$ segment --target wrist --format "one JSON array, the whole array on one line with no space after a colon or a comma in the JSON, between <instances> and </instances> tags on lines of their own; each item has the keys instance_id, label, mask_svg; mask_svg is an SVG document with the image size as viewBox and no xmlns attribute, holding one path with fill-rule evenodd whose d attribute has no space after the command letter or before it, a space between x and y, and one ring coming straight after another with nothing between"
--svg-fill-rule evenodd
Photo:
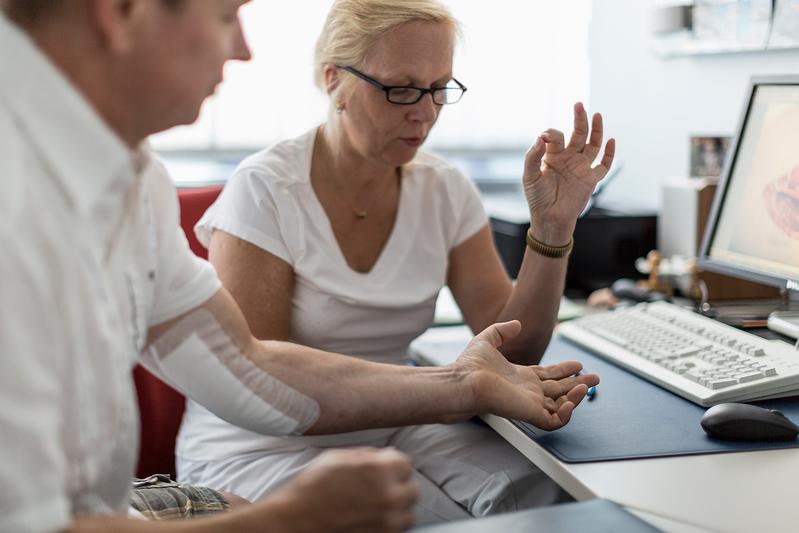
<instances>
[{"instance_id":1,"label":"wrist","mask_svg":"<svg viewBox=\"0 0 799 533\"><path fill-rule=\"evenodd\" d=\"M529 234L536 240L549 246L560 247L568 245L571 240L574 230L575 225L562 225L556 226L541 224L531 223Z\"/></svg>"},{"instance_id":2,"label":"wrist","mask_svg":"<svg viewBox=\"0 0 799 533\"><path fill-rule=\"evenodd\" d=\"M455 389L454 394L449 395L456 403L450 407L449 412L446 418L450 418L454 421L462 419L468 419L483 412L479 393L478 376L481 370L475 370L465 365L462 365L456 362L446 367L449 373L449 380L455 383Z\"/></svg>"},{"instance_id":3,"label":"wrist","mask_svg":"<svg viewBox=\"0 0 799 533\"><path fill-rule=\"evenodd\" d=\"M530 230L528 230L526 238L527 247L533 252L539 255L547 258L556 259L564 258L569 256L572 250L574 242L572 238L570 237L566 245L554 246L540 241L535 238Z\"/></svg>"},{"instance_id":4,"label":"wrist","mask_svg":"<svg viewBox=\"0 0 799 533\"><path fill-rule=\"evenodd\" d=\"M319 522L323 515L318 509L310 509L309 503L314 504L307 498L302 498L301 491L295 490L295 483L291 484L252 506L258 508L257 515L259 520L258 525L259 529L265 524L269 524L269 530L281 533L310 533L323 530L330 525Z\"/></svg>"}]
</instances>

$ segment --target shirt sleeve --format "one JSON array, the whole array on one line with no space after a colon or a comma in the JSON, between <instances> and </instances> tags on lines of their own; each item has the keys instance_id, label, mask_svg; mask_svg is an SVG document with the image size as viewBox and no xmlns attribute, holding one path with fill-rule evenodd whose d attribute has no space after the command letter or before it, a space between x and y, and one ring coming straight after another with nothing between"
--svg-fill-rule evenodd
<instances>
[{"instance_id":1,"label":"shirt sleeve","mask_svg":"<svg viewBox=\"0 0 799 533\"><path fill-rule=\"evenodd\" d=\"M473 181L454 168L451 169L449 197L453 203L452 208L456 218L456 227L450 249L454 248L461 244L474 235L488 223L488 218L478 191Z\"/></svg>"},{"instance_id":2,"label":"shirt sleeve","mask_svg":"<svg viewBox=\"0 0 799 533\"><path fill-rule=\"evenodd\" d=\"M270 178L270 171L260 167L246 166L237 170L228 182L220 196L214 204L204 215L195 227L195 233L199 241L207 247L213 230L221 230L250 243L276 256L290 264L294 263L281 226L285 224L291 225L292 220L280 220L291 214L288 210L280 211L279 207L281 200L285 206L292 202L287 192L276 186L275 180Z\"/></svg>"},{"instance_id":3,"label":"shirt sleeve","mask_svg":"<svg viewBox=\"0 0 799 533\"><path fill-rule=\"evenodd\" d=\"M153 162L152 175L148 184L152 207L153 223L158 242L155 299L150 325L162 323L177 317L205 303L222 287L213 267L206 261L194 255L179 223L179 207L176 190L160 162Z\"/></svg>"},{"instance_id":4,"label":"shirt sleeve","mask_svg":"<svg viewBox=\"0 0 799 533\"><path fill-rule=\"evenodd\" d=\"M5 231L0 223L0 308L0 415L0 438L2 442L0 461L0 531L31 532L64 530L69 526L71 509L66 491L67 464L61 445L62 424L61 401L63 397L60 364L65 358L59 345L58 324L50 324L41 317L53 317L53 295L46 280L41 279L43 270L40 260L31 253L27 234L16 229Z\"/></svg>"}]
</instances>

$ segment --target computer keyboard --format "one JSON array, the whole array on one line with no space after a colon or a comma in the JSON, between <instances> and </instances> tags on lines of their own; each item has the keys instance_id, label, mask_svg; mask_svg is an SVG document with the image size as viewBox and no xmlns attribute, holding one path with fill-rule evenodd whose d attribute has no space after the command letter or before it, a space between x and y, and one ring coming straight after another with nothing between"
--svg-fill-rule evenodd
<instances>
[{"instance_id":1,"label":"computer keyboard","mask_svg":"<svg viewBox=\"0 0 799 533\"><path fill-rule=\"evenodd\" d=\"M799 352L790 344L777 340L767 340L666 302L656 302L590 315L561 324L557 330L559 334L612 362L699 405L708 406L731 401L743 401L799 395Z\"/></svg>"}]
</instances>

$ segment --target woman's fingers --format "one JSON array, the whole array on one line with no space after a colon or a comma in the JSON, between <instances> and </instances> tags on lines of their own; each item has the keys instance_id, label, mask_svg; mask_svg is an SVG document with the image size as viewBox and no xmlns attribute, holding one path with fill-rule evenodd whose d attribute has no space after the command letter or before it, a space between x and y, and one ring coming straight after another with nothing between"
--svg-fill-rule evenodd
<instances>
[{"instance_id":1,"label":"woman's fingers","mask_svg":"<svg viewBox=\"0 0 799 533\"><path fill-rule=\"evenodd\" d=\"M562 152L565 148L564 134L560 131L556 129L548 129L540 136L546 144L546 154L556 154Z\"/></svg>"},{"instance_id":2,"label":"woman's fingers","mask_svg":"<svg viewBox=\"0 0 799 533\"><path fill-rule=\"evenodd\" d=\"M615 139L612 138L607 141L604 154L599 165L593 169L595 179L598 181L606 176L613 162L615 154Z\"/></svg>"},{"instance_id":3,"label":"woman's fingers","mask_svg":"<svg viewBox=\"0 0 799 533\"><path fill-rule=\"evenodd\" d=\"M595 113L592 118L591 132L589 142L583 151L587 159L592 163L598 154L602 147L603 137L603 120L601 114Z\"/></svg>"},{"instance_id":4,"label":"woman's fingers","mask_svg":"<svg viewBox=\"0 0 799 533\"><path fill-rule=\"evenodd\" d=\"M569 142L568 147L578 152L582 152L586 146L585 144L589 134L587 113L582 103L579 102L574 105L574 128Z\"/></svg>"},{"instance_id":5,"label":"woman's fingers","mask_svg":"<svg viewBox=\"0 0 799 533\"><path fill-rule=\"evenodd\" d=\"M536 141L528 150L525 157L525 169L524 178L533 178L539 176L542 159L545 152L545 143L541 136L539 136Z\"/></svg>"}]
</instances>

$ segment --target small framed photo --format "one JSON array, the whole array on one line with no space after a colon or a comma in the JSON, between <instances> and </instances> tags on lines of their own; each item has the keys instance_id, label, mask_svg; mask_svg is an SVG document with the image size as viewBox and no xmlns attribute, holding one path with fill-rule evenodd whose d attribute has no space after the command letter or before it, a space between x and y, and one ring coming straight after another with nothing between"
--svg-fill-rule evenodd
<instances>
[{"instance_id":1,"label":"small framed photo","mask_svg":"<svg viewBox=\"0 0 799 533\"><path fill-rule=\"evenodd\" d=\"M693 177L718 177L721 173L723 168L725 157L731 138L727 136L690 136L690 162L689 175Z\"/></svg>"}]
</instances>

